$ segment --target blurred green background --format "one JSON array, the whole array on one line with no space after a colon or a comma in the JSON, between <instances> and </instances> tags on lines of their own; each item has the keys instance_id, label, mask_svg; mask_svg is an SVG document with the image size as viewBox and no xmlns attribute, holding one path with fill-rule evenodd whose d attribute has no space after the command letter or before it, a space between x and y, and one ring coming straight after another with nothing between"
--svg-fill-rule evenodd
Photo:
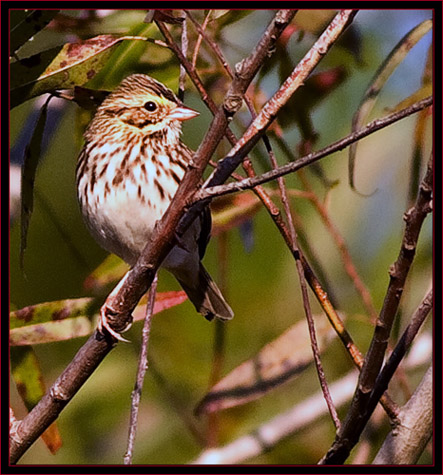
<instances>
[{"instance_id":1,"label":"blurred green background","mask_svg":"<svg viewBox=\"0 0 443 475\"><path fill-rule=\"evenodd\" d=\"M29 231L24 274L19 269L20 220L15 197L11 196L10 258L11 306L17 308L48 301L85 296L84 279L107 257L84 228L76 200L75 168L87 115L74 104L55 99L50 103L44 150L37 173L35 191L35 207ZM388 281L388 269L397 257L403 232L416 117L412 116L363 140L358 146L355 181L358 191L374 195L362 196L349 189L346 150L320 161L328 180L340 180L327 196L329 215L344 237L360 275L370 291L377 311L381 308ZM149 346L149 366L143 392L134 463L179 464L191 462L203 450L183 421L183 416L193 419L193 409L208 389L214 348L214 326L198 315L189 301L154 317ZM234 228L227 232L226 295L236 317L226 325L225 354L222 374L226 374L304 316L294 261L266 211L261 209L253 218L250 227ZM132 343L117 345L58 419L64 446L53 456L39 439L20 461L27 464L120 464L125 450L129 416L130 396L134 383L142 324L138 323L125 335ZM398 41L418 23L433 16L430 10L368 10L357 13L350 37L336 44L315 72L339 66L345 68L347 77L309 112L318 139L313 148L318 149L350 133L352 117L373 74ZM365 351L372 335L370 322L349 277L345 273L337 248L311 204L299 197L291 202L301 219L302 229L327 277L339 311L347 316L347 327L361 350ZM316 372L312 367L299 378L280 387L259 400L219 414L219 444L224 444L255 429L262 423L319 390ZM104 71L87 86L111 90L124 77L134 71L148 73L177 91L178 63L172 54L159 46L141 43L121 45ZM248 463L316 464L334 439L334 427L327 416ZM274 15L273 11L229 12L217 40L231 66L248 54ZM410 53L389 80L369 119L380 117L419 88L432 35L428 34ZM420 237L416 258L403 295L400 320L394 332L401 331L428 288L432 273L432 220L428 216ZM146 11L98 12L98 20L84 31L84 38L104 33L139 34L162 39L155 25L143 23ZM43 98L32 99L11 111L11 170L21 165L24 147L28 144ZM35 346L47 387L56 379L85 340L79 340ZM211 117L191 83L187 82L185 102L202 114L185 125L183 139L191 148L198 148ZM286 45L289 73L315 40L316 11L305 11L298 27L306 29L303 35L295 32ZM20 57L76 39L74 32L46 28L19 52ZM323 356L326 375L331 382L349 371L353 365L340 344L336 341ZM261 93L268 99L281 85L281 64L273 58L259 82ZM302 135L289 110L282 131L292 150L296 151ZM212 238L204 262L216 280L221 277L218 262L219 238ZM224 80L214 86L216 75L201 75L211 82L214 100L219 104L230 81ZM261 144L251 154L259 172L270 168ZM173 277L161 270L158 290L180 289ZM250 120L244 107L231 126L238 136ZM20 419L26 412L11 382L11 404ZM202 49L202 67L220 67L207 48ZM427 367L420 367L408 374L412 390L420 380ZM373 455L390 427L384 422L373 441ZM319 196L325 196L324 187L313 173L307 174ZM203 417L194 421L203 435L207 429L207 420ZM432 140L429 126L424 157L429 158ZM83 18L85 11L62 11L64 15ZM300 188L298 177L287 177L290 188ZM230 149L225 141L219 148L217 159ZM274 142L278 162L285 163L286 159ZM429 464L432 455L426 451L420 462ZM202 23L204 12L196 10L193 15ZM11 191L16 184L16 175L11 173ZM314 314L321 310L312 296ZM179 39L179 28L167 26ZM404 402L404 396L397 390L398 402Z\"/></svg>"}]
</instances>

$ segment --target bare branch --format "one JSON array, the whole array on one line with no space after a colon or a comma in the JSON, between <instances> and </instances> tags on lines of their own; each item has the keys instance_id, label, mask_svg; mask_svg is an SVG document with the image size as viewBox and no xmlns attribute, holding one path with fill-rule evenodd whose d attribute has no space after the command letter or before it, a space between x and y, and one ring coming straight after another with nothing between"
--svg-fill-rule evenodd
<instances>
[{"instance_id":1,"label":"bare branch","mask_svg":"<svg viewBox=\"0 0 443 475\"><path fill-rule=\"evenodd\" d=\"M271 181L287 174L292 173L333 153L341 150L347 147L354 142L363 138L400 120L432 105L433 101L432 95L407 107L397 112L392 113L381 119L376 119L359 131L351 134L338 141L337 141L317 152L311 153L295 161L282 166L254 178L245 178L244 180L223 185L213 186L208 186L195 194L195 201L205 200L219 196L239 191L247 190Z\"/></svg>"},{"instance_id":2,"label":"bare branch","mask_svg":"<svg viewBox=\"0 0 443 475\"><path fill-rule=\"evenodd\" d=\"M258 141L266 129L271 123L281 108L285 105L292 95L302 84L342 33L356 15L357 11L345 10L338 13L326 29L295 68L280 88L266 104L241 138L225 158L219 162L218 166L205 183L205 188L219 184L227 180L230 175ZM236 75L242 75L241 71L247 63L243 61L240 67L236 68Z\"/></svg>"},{"instance_id":3,"label":"bare branch","mask_svg":"<svg viewBox=\"0 0 443 475\"><path fill-rule=\"evenodd\" d=\"M146 309L146 315L142 332L142 342L138 366L135 386L131 396L131 406L130 425L129 429L127 450L124 459L124 464L128 465L132 464L133 452L137 427L138 413L139 405L141 397L145 374L148 368L148 363L147 352L151 326L152 316L153 314L157 288L157 275L156 275L151 286L149 294L149 298Z\"/></svg>"},{"instance_id":4,"label":"bare branch","mask_svg":"<svg viewBox=\"0 0 443 475\"><path fill-rule=\"evenodd\" d=\"M396 465L404 464L411 465L415 465L426 446L432 436L433 430L433 384L432 379L433 368L430 366L418 387L409 401L402 409L399 415L400 424L393 429L388 435L373 462L373 464L385 465L389 464Z\"/></svg>"}]
</instances>

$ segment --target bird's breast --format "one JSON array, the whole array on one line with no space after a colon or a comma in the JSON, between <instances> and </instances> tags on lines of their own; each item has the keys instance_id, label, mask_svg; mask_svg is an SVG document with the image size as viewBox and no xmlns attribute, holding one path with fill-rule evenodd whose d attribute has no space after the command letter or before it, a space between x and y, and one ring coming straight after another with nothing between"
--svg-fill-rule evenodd
<instances>
[{"instance_id":1,"label":"bird's breast","mask_svg":"<svg viewBox=\"0 0 443 475\"><path fill-rule=\"evenodd\" d=\"M108 143L87 152L90 158L95 156L95 160L89 160L83 174L78 180L79 199L85 220L92 234L105 249L118 255L132 265L146 244L157 222L164 214L184 174L184 167L175 166L168 155L157 147L148 148L142 142L120 151L117 144Z\"/></svg>"}]
</instances>

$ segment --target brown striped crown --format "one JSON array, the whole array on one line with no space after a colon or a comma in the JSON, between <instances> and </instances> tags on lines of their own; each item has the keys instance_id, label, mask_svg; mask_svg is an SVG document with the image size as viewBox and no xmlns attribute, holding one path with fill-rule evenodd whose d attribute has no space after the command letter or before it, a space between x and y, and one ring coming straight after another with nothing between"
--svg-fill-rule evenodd
<instances>
[{"instance_id":1,"label":"brown striped crown","mask_svg":"<svg viewBox=\"0 0 443 475\"><path fill-rule=\"evenodd\" d=\"M126 78L103 102L99 107L94 118L85 134L86 140L96 139L98 135L105 135L110 138L115 134L123 134L164 135L168 132L168 142L174 142L179 139L181 127L180 122L195 117L198 113L182 104L171 90L156 80L144 74L135 74Z\"/></svg>"}]
</instances>

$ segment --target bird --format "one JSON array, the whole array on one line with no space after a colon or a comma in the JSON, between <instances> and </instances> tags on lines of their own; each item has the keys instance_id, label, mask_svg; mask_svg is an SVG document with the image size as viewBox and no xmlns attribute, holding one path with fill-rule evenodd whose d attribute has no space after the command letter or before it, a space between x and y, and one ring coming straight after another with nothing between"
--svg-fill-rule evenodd
<instances>
[{"instance_id":1,"label":"bird","mask_svg":"<svg viewBox=\"0 0 443 475\"><path fill-rule=\"evenodd\" d=\"M136 262L151 236L157 221L161 219L175 194L193 155L192 151L181 139L182 122L196 117L199 113L183 104L170 89L160 82L145 74L132 74L124 79L103 101L98 107L84 134L84 144L78 158L76 170L77 197L86 226L99 245L108 251L117 255L132 267ZM233 318L233 312L218 287L201 262L209 240L211 227L211 214L207 206L174 246L162 263L162 267L173 274L198 312L211 322L214 318L224 321ZM122 339L120 335L112 329L106 318L102 314L99 320L99 331L103 332L103 327L116 338Z\"/></svg>"}]
</instances>

